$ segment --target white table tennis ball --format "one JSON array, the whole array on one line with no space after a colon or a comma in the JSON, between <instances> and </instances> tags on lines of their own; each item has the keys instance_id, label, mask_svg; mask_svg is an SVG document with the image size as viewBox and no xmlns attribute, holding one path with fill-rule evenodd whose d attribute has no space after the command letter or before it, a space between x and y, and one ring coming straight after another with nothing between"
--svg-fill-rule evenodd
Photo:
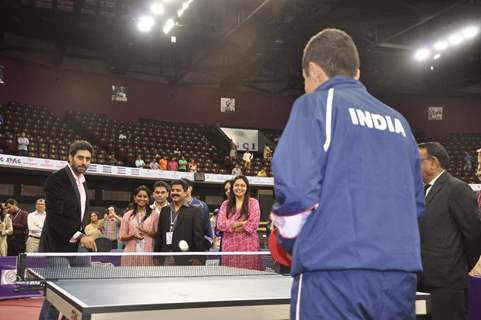
<instances>
[{"instance_id":1,"label":"white table tennis ball","mask_svg":"<svg viewBox=\"0 0 481 320\"><path fill-rule=\"evenodd\" d=\"M185 240L181 240L178 245L180 250L184 252L189 250L189 246L187 242Z\"/></svg>"}]
</instances>

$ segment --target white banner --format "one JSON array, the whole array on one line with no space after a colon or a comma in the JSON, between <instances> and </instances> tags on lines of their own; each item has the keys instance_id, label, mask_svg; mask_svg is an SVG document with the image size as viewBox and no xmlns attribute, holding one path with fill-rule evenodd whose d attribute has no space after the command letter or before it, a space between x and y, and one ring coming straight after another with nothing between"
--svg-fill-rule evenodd
<instances>
[{"instance_id":1,"label":"white banner","mask_svg":"<svg viewBox=\"0 0 481 320\"><path fill-rule=\"evenodd\" d=\"M194 173L189 172L169 171L146 169L96 164L91 164L86 175L95 175L116 177L123 178L129 178L155 180L163 179L164 180L175 180L185 178L194 181ZM39 171L55 171L64 168L68 162L58 160L35 158L0 154L0 167L20 168L25 169ZM233 178L233 175L210 174L205 173L205 182L210 183L222 184L225 181ZM273 186L273 177L248 177L249 182L253 185Z\"/></svg>"},{"instance_id":2,"label":"white banner","mask_svg":"<svg viewBox=\"0 0 481 320\"><path fill-rule=\"evenodd\" d=\"M239 151L244 151L248 149L251 151L258 151L259 138L259 134L258 130L248 129L229 128L221 127L220 129L232 140L236 143Z\"/></svg>"}]
</instances>

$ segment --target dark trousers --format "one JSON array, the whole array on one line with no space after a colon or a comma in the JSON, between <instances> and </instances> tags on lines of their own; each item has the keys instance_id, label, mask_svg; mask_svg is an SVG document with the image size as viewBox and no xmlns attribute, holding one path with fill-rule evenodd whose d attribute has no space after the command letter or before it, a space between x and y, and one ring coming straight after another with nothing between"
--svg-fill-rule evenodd
<instances>
[{"instance_id":1,"label":"dark trousers","mask_svg":"<svg viewBox=\"0 0 481 320\"><path fill-rule=\"evenodd\" d=\"M26 248L26 237L23 235L12 235L7 237L7 255L10 256L16 256L20 254L20 253L24 253Z\"/></svg>"},{"instance_id":2,"label":"dark trousers","mask_svg":"<svg viewBox=\"0 0 481 320\"><path fill-rule=\"evenodd\" d=\"M466 289L435 288L423 288L423 291L431 293L431 315L429 319L436 320L465 320L467 317L467 299L468 297Z\"/></svg>"}]
</instances>

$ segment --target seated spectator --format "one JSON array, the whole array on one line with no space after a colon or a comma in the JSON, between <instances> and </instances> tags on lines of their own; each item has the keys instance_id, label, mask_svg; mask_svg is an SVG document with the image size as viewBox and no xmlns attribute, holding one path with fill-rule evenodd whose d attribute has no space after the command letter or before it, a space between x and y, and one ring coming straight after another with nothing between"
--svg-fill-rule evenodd
<instances>
[{"instance_id":1,"label":"seated spectator","mask_svg":"<svg viewBox=\"0 0 481 320\"><path fill-rule=\"evenodd\" d=\"M197 172L198 170L198 166L195 160L196 159L191 159L188 165L189 169L189 172Z\"/></svg>"},{"instance_id":2,"label":"seated spectator","mask_svg":"<svg viewBox=\"0 0 481 320\"><path fill-rule=\"evenodd\" d=\"M176 147L173 153L175 154L173 155L180 156L181 154L181 152L179 148L177 147Z\"/></svg>"},{"instance_id":3,"label":"seated spectator","mask_svg":"<svg viewBox=\"0 0 481 320\"><path fill-rule=\"evenodd\" d=\"M118 137L119 142L120 141L125 140L127 140L127 136L125 134L121 133L120 133Z\"/></svg>"},{"instance_id":4,"label":"seated spectator","mask_svg":"<svg viewBox=\"0 0 481 320\"><path fill-rule=\"evenodd\" d=\"M102 236L103 219L101 222L98 218L97 212L91 212L90 215L90 224L88 224L85 228L85 235L94 239L94 240Z\"/></svg>"},{"instance_id":5,"label":"seated spectator","mask_svg":"<svg viewBox=\"0 0 481 320\"><path fill-rule=\"evenodd\" d=\"M264 168L263 168L257 172L257 176L260 177L267 177L266 169Z\"/></svg>"},{"instance_id":6,"label":"seated spectator","mask_svg":"<svg viewBox=\"0 0 481 320\"><path fill-rule=\"evenodd\" d=\"M149 165L150 169L157 170L159 170L160 169L160 165L158 161L155 159L153 159L150 163Z\"/></svg>"},{"instance_id":7,"label":"seated spectator","mask_svg":"<svg viewBox=\"0 0 481 320\"><path fill-rule=\"evenodd\" d=\"M250 169L251 165L251 162L253 158L253 154L247 149L245 153L244 153L242 158L244 162L244 168L246 169Z\"/></svg>"},{"instance_id":8,"label":"seated spectator","mask_svg":"<svg viewBox=\"0 0 481 320\"><path fill-rule=\"evenodd\" d=\"M176 157L172 157L172 160L168 162L168 170L171 171L177 171L178 169L179 164L178 163L176 159Z\"/></svg>"},{"instance_id":9,"label":"seated spectator","mask_svg":"<svg viewBox=\"0 0 481 320\"><path fill-rule=\"evenodd\" d=\"M156 210L152 210L149 204L150 200L151 192L146 186L142 185L134 190L133 199L133 207L123 215L119 233L119 239L125 243L125 247L124 252L138 252L140 253L153 251L154 244L159 218L159 214ZM153 265L153 258L146 256L124 256L121 260L121 264L134 266L139 265Z\"/></svg>"},{"instance_id":10,"label":"seated spectator","mask_svg":"<svg viewBox=\"0 0 481 320\"><path fill-rule=\"evenodd\" d=\"M145 165L144 159L143 161L141 154L140 156L140 153L137 157L137 159L135 161L135 167L138 168L143 168Z\"/></svg>"},{"instance_id":11,"label":"seated spectator","mask_svg":"<svg viewBox=\"0 0 481 320\"><path fill-rule=\"evenodd\" d=\"M9 214L8 215L8 210L3 203L0 203L0 256L7 256L7 251L8 247L7 240L7 236L13 234L13 228L12 221Z\"/></svg>"},{"instance_id":12,"label":"seated spectator","mask_svg":"<svg viewBox=\"0 0 481 320\"><path fill-rule=\"evenodd\" d=\"M121 222L121 218L117 215L114 206L109 206L106 210L104 217L101 221L102 221L101 226L102 224L101 232L102 230L102 236L111 240L112 242L112 248L114 249L118 248L118 238L120 227Z\"/></svg>"},{"instance_id":13,"label":"seated spectator","mask_svg":"<svg viewBox=\"0 0 481 320\"><path fill-rule=\"evenodd\" d=\"M28 150L29 140L26 136L26 132L22 132L20 136L17 139L17 145L18 155L21 156L28 156Z\"/></svg>"},{"instance_id":14,"label":"seated spectator","mask_svg":"<svg viewBox=\"0 0 481 320\"><path fill-rule=\"evenodd\" d=\"M168 159L166 157L162 156L159 161L160 170L168 170Z\"/></svg>"},{"instance_id":15,"label":"seated spectator","mask_svg":"<svg viewBox=\"0 0 481 320\"><path fill-rule=\"evenodd\" d=\"M217 229L223 232L221 251L234 252L259 251L260 247L257 231L260 220L260 209L259 202L254 198L250 198L250 191L249 183L246 177L239 176L233 179L228 200L223 202L219 211L217 221ZM259 256L226 256L222 258L222 265L232 267L261 270L261 261Z\"/></svg>"},{"instance_id":16,"label":"seated spectator","mask_svg":"<svg viewBox=\"0 0 481 320\"><path fill-rule=\"evenodd\" d=\"M178 171L181 171L186 172L187 170L187 161L184 156L181 156L181 157L178 162Z\"/></svg>"},{"instance_id":17,"label":"seated spectator","mask_svg":"<svg viewBox=\"0 0 481 320\"><path fill-rule=\"evenodd\" d=\"M118 162L116 158L114 153L112 153L108 156L107 163L107 164L115 166L116 164L117 166L117 162Z\"/></svg>"},{"instance_id":18,"label":"seated spectator","mask_svg":"<svg viewBox=\"0 0 481 320\"><path fill-rule=\"evenodd\" d=\"M242 169L241 169L239 164L236 164L234 168L232 170L231 174L235 176L239 176L242 175Z\"/></svg>"}]
</instances>

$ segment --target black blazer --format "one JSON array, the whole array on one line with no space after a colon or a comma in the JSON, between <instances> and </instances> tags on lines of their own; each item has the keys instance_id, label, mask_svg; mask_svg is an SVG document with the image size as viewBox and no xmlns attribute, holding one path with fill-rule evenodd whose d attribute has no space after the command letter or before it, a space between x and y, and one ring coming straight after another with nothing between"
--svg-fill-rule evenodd
<instances>
[{"instance_id":1,"label":"black blazer","mask_svg":"<svg viewBox=\"0 0 481 320\"><path fill-rule=\"evenodd\" d=\"M160 213L154 251L159 252L180 252L179 243L181 240L185 240L189 246L189 251L194 252L204 251L207 249L205 245L203 226L202 215L201 209L198 207L185 205L181 207L179 214L175 222L171 246L166 244L166 233L170 231L171 215L171 207L167 206L161 209ZM182 262L175 260L181 264L188 264L186 261Z\"/></svg>"},{"instance_id":2,"label":"black blazer","mask_svg":"<svg viewBox=\"0 0 481 320\"><path fill-rule=\"evenodd\" d=\"M481 217L476 201L475 194L468 184L451 176L446 170L432 186L425 200L425 212L419 221L423 270L419 278L419 284L421 288L431 287L464 288L468 287L468 273L471 269L468 261L475 259L468 256L467 244L481 234Z\"/></svg>"},{"instance_id":3,"label":"black blazer","mask_svg":"<svg viewBox=\"0 0 481 320\"><path fill-rule=\"evenodd\" d=\"M74 234L78 231L83 231L83 225L81 219L81 212L80 195L73 175L69 167L66 167L50 175L47 179L44 186L44 190L46 198L46 216L44 225L41 236L39 248L39 252L74 252L78 251L79 243L70 243L69 241ZM87 209L88 197L86 200L86 211L84 216L84 220L88 219ZM87 186L84 182L84 187L87 193Z\"/></svg>"}]
</instances>

